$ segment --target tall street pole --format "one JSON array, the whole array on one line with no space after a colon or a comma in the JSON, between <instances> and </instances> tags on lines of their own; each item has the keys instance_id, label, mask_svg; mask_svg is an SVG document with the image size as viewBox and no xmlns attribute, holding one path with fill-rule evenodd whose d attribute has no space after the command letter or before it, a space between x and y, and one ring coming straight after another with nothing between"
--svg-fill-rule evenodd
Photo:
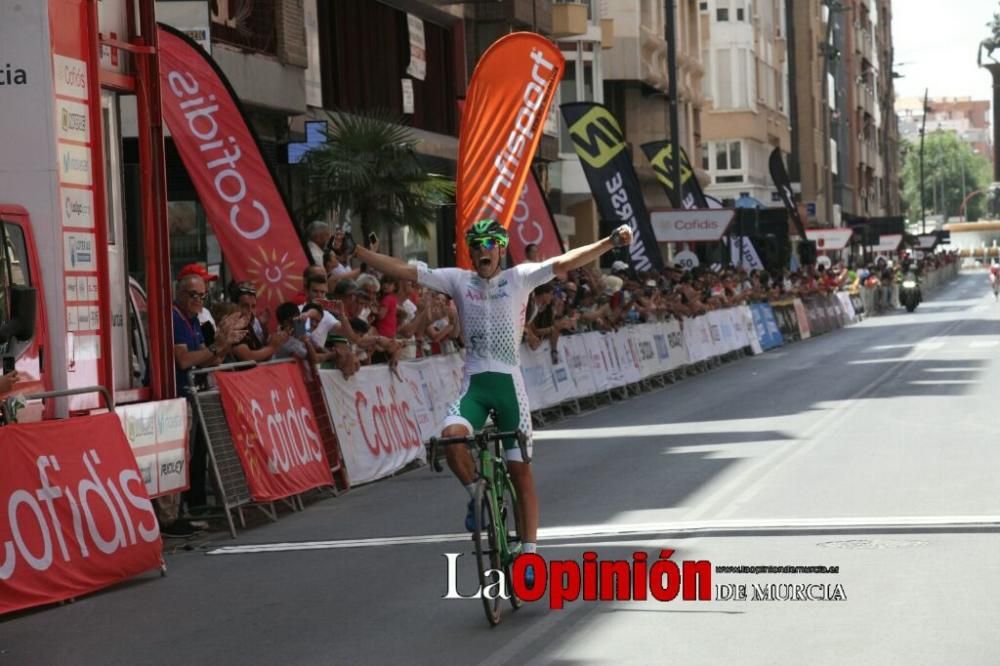
<instances>
[{"instance_id":1,"label":"tall street pole","mask_svg":"<svg viewBox=\"0 0 1000 666\"><path fill-rule=\"evenodd\" d=\"M925 87L925 95L923 105L923 117L920 131L919 164L920 190L920 200L921 214L922 234L926 234L925 199L924 186L925 182L924 177L924 141L926 121L928 112L928 89Z\"/></svg>"},{"instance_id":2,"label":"tall street pole","mask_svg":"<svg viewBox=\"0 0 1000 666\"><path fill-rule=\"evenodd\" d=\"M676 45L675 6L674 0L665 0L668 79L669 114L670 136L673 146L671 153L671 165L673 180L673 190L678 201L682 201L680 159L681 142L679 134Z\"/></svg>"},{"instance_id":3,"label":"tall street pole","mask_svg":"<svg viewBox=\"0 0 1000 666\"><path fill-rule=\"evenodd\" d=\"M962 200L964 201L966 194L966 162L963 151L961 154L962 180ZM965 222L964 216L960 221Z\"/></svg>"},{"instance_id":4,"label":"tall street pole","mask_svg":"<svg viewBox=\"0 0 1000 666\"><path fill-rule=\"evenodd\" d=\"M835 13L846 10L837 0L824 0L820 9L827 7L827 20L824 41L819 47L822 58L822 78L821 91L824 144L823 148L824 154L823 183L822 190L824 194L824 213L827 225L833 226L833 174L831 166L831 157L830 141L833 135L828 82L831 60L839 55L831 42L834 27ZM835 109L837 105L835 97L833 103ZM833 91L836 96L836 84Z\"/></svg>"}]
</instances>

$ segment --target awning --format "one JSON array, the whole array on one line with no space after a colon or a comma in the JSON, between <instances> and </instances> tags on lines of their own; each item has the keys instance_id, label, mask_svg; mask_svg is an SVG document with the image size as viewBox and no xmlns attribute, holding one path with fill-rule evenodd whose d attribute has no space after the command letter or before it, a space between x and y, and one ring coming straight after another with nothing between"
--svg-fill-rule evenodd
<instances>
[{"instance_id":1,"label":"awning","mask_svg":"<svg viewBox=\"0 0 1000 666\"><path fill-rule=\"evenodd\" d=\"M925 235L921 235L917 237L919 242L917 249L926 251L933 250L939 239L938 235L934 234L929 234Z\"/></svg>"},{"instance_id":2,"label":"awning","mask_svg":"<svg viewBox=\"0 0 1000 666\"><path fill-rule=\"evenodd\" d=\"M874 252L894 252L898 250L903 238L903 234L882 234L880 238L880 244L872 248Z\"/></svg>"},{"instance_id":3,"label":"awning","mask_svg":"<svg viewBox=\"0 0 1000 666\"><path fill-rule=\"evenodd\" d=\"M848 228L838 228L836 229L806 229L806 235L808 240L816 242L816 248L818 252L826 252L843 250L848 244L853 233L853 230Z\"/></svg>"},{"instance_id":4,"label":"awning","mask_svg":"<svg viewBox=\"0 0 1000 666\"><path fill-rule=\"evenodd\" d=\"M657 241L662 242L718 242L726 232L735 217L735 209L675 209L651 211L650 218Z\"/></svg>"}]
</instances>

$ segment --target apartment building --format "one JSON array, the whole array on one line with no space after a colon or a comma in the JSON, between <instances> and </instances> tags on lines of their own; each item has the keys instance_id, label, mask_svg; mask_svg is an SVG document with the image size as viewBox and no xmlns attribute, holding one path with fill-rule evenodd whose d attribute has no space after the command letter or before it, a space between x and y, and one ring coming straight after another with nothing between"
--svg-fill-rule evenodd
<instances>
[{"instance_id":1,"label":"apartment building","mask_svg":"<svg viewBox=\"0 0 1000 666\"><path fill-rule=\"evenodd\" d=\"M992 162L991 111L989 100L974 100L970 97L941 97L929 98L927 104L929 111L926 122L926 132L949 131L955 133L977 153L984 156ZM914 97L901 97L896 100L895 111L899 118L899 135L910 142L919 142L919 133L924 115L922 98Z\"/></svg>"},{"instance_id":2,"label":"apartment building","mask_svg":"<svg viewBox=\"0 0 1000 666\"><path fill-rule=\"evenodd\" d=\"M768 171L768 158L776 146L786 157L792 149L790 118L788 108L788 60L785 0L710 0L699 3L699 17L702 42L702 58L706 71L703 81L703 93L706 100L702 115L701 165L711 178L705 192L728 205L745 193L766 205L772 205L772 195L777 195Z\"/></svg>"},{"instance_id":3,"label":"apartment building","mask_svg":"<svg viewBox=\"0 0 1000 666\"><path fill-rule=\"evenodd\" d=\"M899 191L898 136L892 68L891 0L811 0L788 3L793 46L791 68L794 73L791 104L795 121L793 131L793 149L790 159L790 175L801 184L800 200L808 212L810 223L820 226L842 226L850 217L871 217L899 214Z\"/></svg>"}]
</instances>

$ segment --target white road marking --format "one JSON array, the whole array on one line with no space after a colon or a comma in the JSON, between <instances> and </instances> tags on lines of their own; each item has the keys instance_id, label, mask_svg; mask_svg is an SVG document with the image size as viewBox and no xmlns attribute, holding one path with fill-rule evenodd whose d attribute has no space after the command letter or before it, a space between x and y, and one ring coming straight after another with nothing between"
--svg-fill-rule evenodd
<instances>
[{"instance_id":1,"label":"white road marking","mask_svg":"<svg viewBox=\"0 0 1000 666\"><path fill-rule=\"evenodd\" d=\"M877 364L898 363L907 361L909 357L895 357L897 358L874 359L853 360L848 362L847 365L860 365Z\"/></svg>"},{"instance_id":2,"label":"white road marking","mask_svg":"<svg viewBox=\"0 0 1000 666\"><path fill-rule=\"evenodd\" d=\"M694 454L699 453L708 454L703 456L704 459L731 459L750 458L766 454L775 446L785 444L789 440L783 439L781 440L764 440L697 445L675 446L668 447L663 453L667 455L676 454Z\"/></svg>"},{"instance_id":3,"label":"white road marking","mask_svg":"<svg viewBox=\"0 0 1000 666\"><path fill-rule=\"evenodd\" d=\"M538 541L589 538L630 535L653 535L660 534L693 535L735 531L772 532L810 530L881 529L977 527L991 529L1000 529L1000 515L959 516L905 516L713 520L695 521L688 520L627 524L582 525L545 528L539 529ZM469 533L444 534L320 541L284 542L221 547L207 552L208 555L225 555L364 548L471 541Z\"/></svg>"},{"instance_id":4,"label":"white road marking","mask_svg":"<svg viewBox=\"0 0 1000 666\"><path fill-rule=\"evenodd\" d=\"M975 380L952 380L945 379L941 380L913 380L908 382L908 384L915 385L970 385L981 384L982 382Z\"/></svg>"},{"instance_id":5,"label":"white road marking","mask_svg":"<svg viewBox=\"0 0 1000 666\"><path fill-rule=\"evenodd\" d=\"M651 437L669 435L686 435L735 431L748 436L755 431L749 429L756 422L766 427L763 432L773 432L787 421L771 417L762 417L755 419L739 419L669 423L660 423L637 426L612 426L583 429L556 429L533 432L534 441L555 441L562 440L577 441L585 439L624 439L638 437ZM799 418L803 415L792 415L788 418Z\"/></svg>"},{"instance_id":6,"label":"white road marking","mask_svg":"<svg viewBox=\"0 0 1000 666\"><path fill-rule=\"evenodd\" d=\"M1000 341L996 340L981 340L977 341L973 341L968 344L969 348L977 349L984 348L991 348L1000 345Z\"/></svg>"}]
</instances>

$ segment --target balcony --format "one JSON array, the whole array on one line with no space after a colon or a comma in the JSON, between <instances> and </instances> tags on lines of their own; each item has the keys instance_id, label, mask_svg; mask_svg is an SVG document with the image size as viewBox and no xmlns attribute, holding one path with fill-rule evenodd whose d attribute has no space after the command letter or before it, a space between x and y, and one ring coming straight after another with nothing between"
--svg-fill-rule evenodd
<instances>
[{"instance_id":1,"label":"balcony","mask_svg":"<svg viewBox=\"0 0 1000 666\"><path fill-rule=\"evenodd\" d=\"M238 97L247 104L290 115L304 113L306 109L305 96L304 69L308 62L305 49L305 28L301 18L288 12L288 3L271 0L254 1L244 0L217 0L211 15L212 57L227 76Z\"/></svg>"},{"instance_id":2,"label":"balcony","mask_svg":"<svg viewBox=\"0 0 1000 666\"><path fill-rule=\"evenodd\" d=\"M871 31L865 28L859 27L854 27L854 42L855 50L870 62L873 62L873 36Z\"/></svg>"},{"instance_id":3,"label":"balcony","mask_svg":"<svg viewBox=\"0 0 1000 666\"><path fill-rule=\"evenodd\" d=\"M856 101L857 108L864 110L870 114L874 114L875 102L874 92L872 88L864 83L857 83L855 91Z\"/></svg>"},{"instance_id":4,"label":"balcony","mask_svg":"<svg viewBox=\"0 0 1000 666\"><path fill-rule=\"evenodd\" d=\"M880 162L877 147L873 141L866 140L863 136L859 136L858 149L858 155L859 163L874 169L878 166Z\"/></svg>"},{"instance_id":5,"label":"balcony","mask_svg":"<svg viewBox=\"0 0 1000 666\"><path fill-rule=\"evenodd\" d=\"M561 38L582 35L588 32L588 9L587 5L574 2L558 2L552 5L552 37Z\"/></svg>"},{"instance_id":6,"label":"balcony","mask_svg":"<svg viewBox=\"0 0 1000 666\"><path fill-rule=\"evenodd\" d=\"M250 2L246 0L218 0L211 15L211 37L213 42L225 44L247 51L277 56L278 52L277 16L274 0Z\"/></svg>"}]
</instances>

